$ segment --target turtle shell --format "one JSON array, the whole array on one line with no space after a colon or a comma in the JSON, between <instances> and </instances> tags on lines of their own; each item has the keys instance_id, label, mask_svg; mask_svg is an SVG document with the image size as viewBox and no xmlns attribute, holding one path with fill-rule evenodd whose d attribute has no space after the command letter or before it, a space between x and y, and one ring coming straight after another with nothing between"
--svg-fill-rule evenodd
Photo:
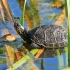
<instances>
[{"instance_id":1,"label":"turtle shell","mask_svg":"<svg viewBox=\"0 0 70 70\"><path fill-rule=\"evenodd\" d=\"M66 29L64 27L55 25L43 25L38 27L37 27L30 31L29 32L31 41L35 43L40 46L42 46L48 48L59 48L67 46L67 44L68 38L67 40L68 36L68 33Z\"/></svg>"}]
</instances>

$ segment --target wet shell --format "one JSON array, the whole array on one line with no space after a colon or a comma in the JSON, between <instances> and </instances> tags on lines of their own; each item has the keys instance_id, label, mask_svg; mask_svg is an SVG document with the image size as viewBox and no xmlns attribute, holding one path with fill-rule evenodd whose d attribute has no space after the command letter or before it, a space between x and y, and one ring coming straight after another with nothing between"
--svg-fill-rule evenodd
<instances>
[{"instance_id":1,"label":"wet shell","mask_svg":"<svg viewBox=\"0 0 70 70\"><path fill-rule=\"evenodd\" d=\"M41 25L43 26L38 26L40 27L35 28L29 32L32 43L33 42L40 46L42 46L48 48L58 48L67 46L67 41L68 41L67 37L68 39L68 33L66 29L64 27L55 25Z\"/></svg>"}]
</instances>

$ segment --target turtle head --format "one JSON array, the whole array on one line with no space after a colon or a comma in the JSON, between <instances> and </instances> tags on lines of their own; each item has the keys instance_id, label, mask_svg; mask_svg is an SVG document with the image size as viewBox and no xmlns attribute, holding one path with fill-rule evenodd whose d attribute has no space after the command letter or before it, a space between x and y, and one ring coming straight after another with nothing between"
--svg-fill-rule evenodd
<instances>
[{"instance_id":1,"label":"turtle head","mask_svg":"<svg viewBox=\"0 0 70 70\"><path fill-rule=\"evenodd\" d=\"M14 22L14 27L15 29L22 39L28 43L32 42L30 41L30 37L27 30L20 24L16 22Z\"/></svg>"},{"instance_id":2,"label":"turtle head","mask_svg":"<svg viewBox=\"0 0 70 70\"><path fill-rule=\"evenodd\" d=\"M18 34L21 36L23 32L26 32L24 28L20 23L14 22L14 27Z\"/></svg>"}]
</instances>

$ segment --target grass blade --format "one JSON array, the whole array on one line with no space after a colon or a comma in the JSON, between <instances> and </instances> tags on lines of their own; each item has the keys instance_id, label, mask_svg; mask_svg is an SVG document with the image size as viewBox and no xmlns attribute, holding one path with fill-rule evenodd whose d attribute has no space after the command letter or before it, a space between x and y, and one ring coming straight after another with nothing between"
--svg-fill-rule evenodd
<instances>
[{"instance_id":1,"label":"grass blade","mask_svg":"<svg viewBox=\"0 0 70 70\"><path fill-rule=\"evenodd\" d=\"M65 0L67 5L66 12L67 10L66 14L67 12L68 22L68 61L69 59L68 64L70 67L70 0Z\"/></svg>"},{"instance_id":2,"label":"grass blade","mask_svg":"<svg viewBox=\"0 0 70 70\"><path fill-rule=\"evenodd\" d=\"M22 14L22 16L20 20L21 25L24 25L24 16L25 12L26 0L25 0L23 9Z\"/></svg>"}]
</instances>

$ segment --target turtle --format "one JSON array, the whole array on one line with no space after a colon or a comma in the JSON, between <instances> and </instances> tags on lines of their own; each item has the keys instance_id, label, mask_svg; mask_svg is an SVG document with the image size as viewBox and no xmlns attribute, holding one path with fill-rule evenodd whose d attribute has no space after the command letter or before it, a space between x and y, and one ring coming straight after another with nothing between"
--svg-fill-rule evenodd
<instances>
[{"instance_id":1,"label":"turtle","mask_svg":"<svg viewBox=\"0 0 70 70\"><path fill-rule=\"evenodd\" d=\"M38 49L42 48L46 48L45 49L47 53L47 49L50 49L51 51L49 53L53 50L56 49L63 48L67 46L68 38L67 40L68 36L68 32L67 29L61 26L48 24L49 25L41 25L31 30L28 30L21 25L20 23L16 22L14 23L14 27L16 31L21 37L24 41L30 45L30 47L27 47L31 50L35 48L39 48Z\"/></svg>"}]
</instances>

